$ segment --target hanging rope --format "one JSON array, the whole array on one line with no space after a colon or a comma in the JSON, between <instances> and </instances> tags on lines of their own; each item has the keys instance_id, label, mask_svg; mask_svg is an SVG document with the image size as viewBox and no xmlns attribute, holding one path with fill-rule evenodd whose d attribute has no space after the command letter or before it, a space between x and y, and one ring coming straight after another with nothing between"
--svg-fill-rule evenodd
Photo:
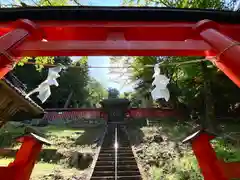
<instances>
[{"instance_id":1,"label":"hanging rope","mask_svg":"<svg viewBox=\"0 0 240 180\"><path fill-rule=\"evenodd\" d=\"M202 62L204 61L208 61L209 59L209 58L207 59L199 59L187 61L182 62L170 63L163 63L165 62L159 63L159 65L164 66L181 65L196 63ZM88 66L88 68L132 68L136 69L137 68L130 65L126 65L128 66ZM45 67L55 67L60 65L52 64L45 64L33 62L26 62L23 64L39 65L41 65ZM82 68L79 66L70 65L68 66L64 66L67 68ZM144 65L144 67L154 67L154 65ZM216 57L212 58L210 59L216 59L214 58Z\"/></svg>"}]
</instances>

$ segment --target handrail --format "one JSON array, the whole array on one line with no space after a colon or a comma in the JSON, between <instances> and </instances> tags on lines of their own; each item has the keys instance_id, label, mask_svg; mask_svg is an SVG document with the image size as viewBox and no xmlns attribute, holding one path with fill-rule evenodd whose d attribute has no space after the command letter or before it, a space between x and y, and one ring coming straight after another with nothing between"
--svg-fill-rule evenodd
<instances>
[{"instance_id":1,"label":"handrail","mask_svg":"<svg viewBox=\"0 0 240 180\"><path fill-rule=\"evenodd\" d=\"M116 123L115 130L115 141L114 145L115 151L115 180L119 179L117 177L118 172L117 174L117 158L118 154L117 149L118 149L118 145L117 138L118 140L117 135L118 135L117 132L118 128L117 130L117 125Z\"/></svg>"}]
</instances>

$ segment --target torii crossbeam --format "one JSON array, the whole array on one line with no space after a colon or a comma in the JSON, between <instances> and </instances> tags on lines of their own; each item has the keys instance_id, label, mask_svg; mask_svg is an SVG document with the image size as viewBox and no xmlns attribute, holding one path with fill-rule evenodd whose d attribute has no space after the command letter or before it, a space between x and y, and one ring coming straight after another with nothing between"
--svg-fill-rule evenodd
<instances>
[{"instance_id":1,"label":"torii crossbeam","mask_svg":"<svg viewBox=\"0 0 240 180\"><path fill-rule=\"evenodd\" d=\"M12 65L20 59L17 57L28 56L89 56L93 55L97 56L106 55L141 56L216 56L215 65L220 69L240 88L240 48L239 44L240 38L240 13L228 11L189 9L149 8L105 7L48 7L36 8L28 7L30 8L0 9L0 79L12 69ZM212 137L205 132L195 134L195 138L192 142L192 146L204 176L205 180L224 180L240 177L240 163L225 163L219 160L216 155L209 142ZM28 180L32 167L28 164L21 164L21 166L28 166L26 172L16 168L20 161L14 160L17 162L14 167L14 163L4 169L0 169L0 174L4 179L19 180ZM38 149L34 151L34 155L41 149L38 145ZM9 173L4 174L7 168ZM30 157L35 159L35 155Z\"/></svg>"}]
</instances>

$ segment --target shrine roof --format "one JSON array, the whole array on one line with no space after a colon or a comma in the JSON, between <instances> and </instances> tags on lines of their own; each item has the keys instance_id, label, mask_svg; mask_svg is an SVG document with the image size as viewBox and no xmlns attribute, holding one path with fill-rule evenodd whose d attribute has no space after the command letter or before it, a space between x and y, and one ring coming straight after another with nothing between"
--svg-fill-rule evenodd
<instances>
[{"instance_id":1,"label":"shrine roof","mask_svg":"<svg viewBox=\"0 0 240 180\"><path fill-rule=\"evenodd\" d=\"M24 100L29 106L30 104L31 108L35 109L36 112L38 112L38 114L35 114L37 115L32 118L38 118L42 117L44 113L44 109L41 107L35 102L30 98L28 97L26 97L26 95L25 91L22 90L13 85L10 81L5 78L1 79L6 85L16 92L19 96L23 98L23 102Z\"/></svg>"},{"instance_id":2,"label":"shrine roof","mask_svg":"<svg viewBox=\"0 0 240 180\"><path fill-rule=\"evenodd\" d=\"M64 21L103 21L160 21L183 22L196 22L200 20L207 19L213 20L217 22L225 23L236 24L240 23L240 12L205 9L186 9L170 8L148 7L99 7L80 6L82 7L74 6L62 6L60 7L41 7L7 8L0 8L0 21L13 21L21 18L33 20L38 21L59 20Z\"/></svg>"}]
</instances>

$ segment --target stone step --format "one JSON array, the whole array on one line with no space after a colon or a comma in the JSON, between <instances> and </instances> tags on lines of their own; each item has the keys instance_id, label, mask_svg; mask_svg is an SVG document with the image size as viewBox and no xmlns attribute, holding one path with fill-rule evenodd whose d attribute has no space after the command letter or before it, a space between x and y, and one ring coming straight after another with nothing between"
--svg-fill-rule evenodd
<instances>
[{"instance_id":1,"label":"stone step","mask_svg":"<svg viewBox=\"0 0 240 180\"><path fill-rule=\"evenodd\" d=\"M128 157L122 156L124 157L117 157L117 160L120 161L131 160L135 160L135 157L133 156L128 156L130 157L126 156ZM100 156L102 157L98 157L98 159L99 161L104 160L113 160L114 161L115 160L115 156L106 156L108 157Z\"/></svg>"},{"instance_id":2,"label":"stone step","mask_svg":"<svg viewBox=\"0 0 240 180\"><path fill-rule=\"evenodd\" d=\"M102 149L101 148L100 153L115 153L115 149ZM124 149L126 150L122 149L118 149L117 152L124 153L132 153L132 150L130 149Z\"/></svg>"},{"instance_id":3,"label":"stone step","mask_svg":"<svg viewBox=\"0 0 240 180\"><path fill-rule=\"evenodd\" d=\"M127 170L122 171L118 170L117 173L117 175L121 177L122 176L140 176L140 174L139 170L135 171Z\"/></svg>"},{"instance_id":4,"label":"stone step","mask_svg":"<svg viewBox=\"0 0 240 180\"><path fill-rule=\"evenodd\" d=\"M135 159L133 160L128 160L122 161L118 161L118 165L136 165L137 164Z\"/></svg>"},{"instance_id":5,"label":"stone step","mask_svg":"<svg viewBox=\"0 0 240 180\"><path fill-rule=\"evenodd\" d=\"M142 180L141 176L139 175L137 176L118 176L117 179L120 180ZM107 176L103 177L99 176L100 177L91 177L91 180L115 180L115 176Z\"/></svg>"},{"instance_id":6,"label":"stone step","mask_svg":"<svg viewBox=\"0 0 240 180\"><path fill-rule=\"evenodd\" d=\"M96 164L97 167L98 165L101 166L112 166L113 165L114 167L115 162L113 161L106 161L100 160L102 161L97 161Z\"/></svg>"},{"instance_id":7,"label":"stone step","mask_svg":"<svg viewBox=\"0 0 240 180\"><path fill-rule=\"evenodd\" d=\"M128 143L119 143L120 148L122 146L129 146L130 148L130 144Z\"/></svg>"},{"instance_id":8,"label":"stone step","mask_svg":"<svg viewBox=\"0 0 240 180\"><path fill-rule=\"evenodd\" d=\"M132 151L131 153L127 153L119 152L118 153L119 158L126 157L132 157L133 155Z\"/></svg>"},{"instance_id":9,"label":"stone step","mask_svg":"<svg viewBox=\"0 0 240 180\"><path fill-rule=\"evenodd\" d=\"M114 176L115 174L115 170L111 170L97 171L96 170L94 171L92 176L94 177L105 176ZM139 176L140 174L138 170L137 171L133 171L125 170L123 171L117 171L117 175L120 176Z\"/></svg>"},{"instance_id":10,"label":"stone step","mask_svg":"<svg viewBox=\"0 0 240 180\"><path fill-rule=\"evenodd\" d=\"M121 150L132 150L131 147L127 146L123 147L125 146L120 146L119 148L118 146L118 151ZM101 150L109 150L114 149L113 146L114 148L114 144L112 147L108 148L102 147Z\"/></svg>"},{"instance_id":11,"label":"stone step","mask_svg":"<svg viewBox=\"0 0 240 180\"><path fill-rule=\"evenodd\" d=\"M126 161L135 161L135 157L133 156L131 157L118 157L117 161L119 162Z\"/></svg>"},{"instance_id":12,"label":"stone step","mask_svg":"<svg viewBox=\"0 0 240 180\"><path fill-rule=\"evenodd\" d=\"M108 157L115 156L115 154L113 153L100 153L98 157Z\"/></svg>"},{"instance_id":13,"label":"stone step","mask_svg":"<svg viewBox=\"0 0 240 180\"><path fill-rule=\"evenodd\" d=\"M136 165L118 165L118 169L119 171L123 171L127 169L127 170L132 171L136 171L138 170L138 166ZM111 166L95 166L94 170L101 171L103 171L107 169L108 170L115 170L115 166L113 165Z\"/></svg>"},{"instance_id":14,"label":"stone step","mask_svg":"<svg viewBox=\"0 0 240 180\"><path fill-rule=\"evenodd\" d=\"M103 176L101 177L110 176L115 176L115 170L107 170L109 169L101 171L94 170L93 175L92 173L92 177L96 177Z\"/></svg>"},{"instance_id":15,"label":"stone step","mask_svg":"<svg viewBox=\"0 0 240 180\"><path fill-rule=\"evenodd\" d=\"M125 133L120 127L118 130L118 134L117 165L117 179L120 180L142 180L139 170L129 142L128 138ZM108 132L106 135L99 154L98 157L91 179L94 180L94 179L99 180L115 180L115 156L114 141L115 131L115 127L114 125L111 129L109 126Z\"/></svg>"},{"instance_id":16,"label":"stone step","mask_svg":"<svg viewBox=\"0 0 240 180\"><path fill-rule=\"evenodd\" d=\"M118 176L118 178L116 179L121 180L142 180L141 175L135 175L133 176Z\"/></svg>"},{"instance_id":17,"label":"stone step","mask_svg":"<svg viewBox=\"0 0 240 180\"><path fill-rule=\"evenodd\" d=\"M136 161L134 160L126 160L124 161L118 161L118 165L135 165L136 163ZM97 161L96 164L97 165L112 165L116 162L112 161L105 160L103 161L102 159L101 161Z\"/></svg>"},{"instance_id":18,"label":"stone step","mask_svg":"<svg viewBox=\"0 0 240 180\"><path fill-rule=\"evenodd\" d=\"M131 153L118 152L118 156L121 157L132 157L133 155L132 151ZM104 157L115 156L115 153L101 153L100 152L99 157Z\"/></svg>"}]
</instances>

